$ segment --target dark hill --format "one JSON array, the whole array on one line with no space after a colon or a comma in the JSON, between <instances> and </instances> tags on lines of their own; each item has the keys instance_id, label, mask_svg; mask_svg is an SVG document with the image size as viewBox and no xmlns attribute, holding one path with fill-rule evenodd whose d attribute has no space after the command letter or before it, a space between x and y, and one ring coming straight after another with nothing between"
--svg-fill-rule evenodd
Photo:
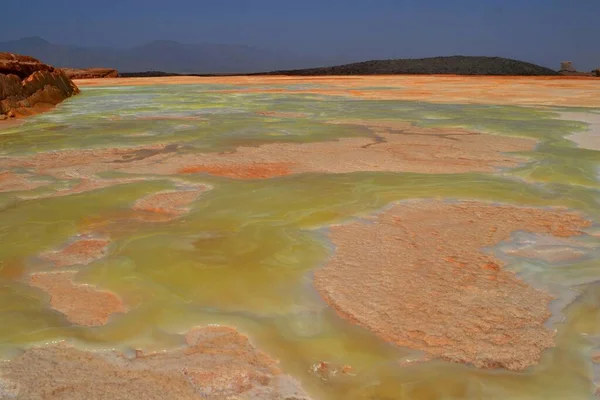
<instances>
[{"instance_id":1,"label":"dark hill","mask_svg":"<svg viewBox=\"0 0 600 400\"><path fill-rule=\"evenodd\" d=\"M451 56L449 57L440 57L413 59L376 60L329 67L275 71L267 73L273 75L300 75L305 76L328 75L373 75L396 74L445 74L468 75L509 75L532 76L549 76L560 75L556 71L530 63L498 57L460 56Z\"/></svg>"}]
</instances>

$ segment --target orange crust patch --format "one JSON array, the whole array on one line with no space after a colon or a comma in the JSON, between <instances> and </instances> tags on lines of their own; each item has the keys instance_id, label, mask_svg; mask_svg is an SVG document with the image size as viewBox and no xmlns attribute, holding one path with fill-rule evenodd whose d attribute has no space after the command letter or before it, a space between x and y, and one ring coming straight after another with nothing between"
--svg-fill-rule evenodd
<instances>
[{"instance_id":1,"label":"orange crust patch","mask_svg":"<svg viewBox=\"0 0 600 400\"><path fill-rule=\"evenodd\" d=\"M37 273L30 276L30 285L41 289L50 295L50 303L52 308L64 314L70 322L78 325L89 326L96 326L105 325L112 314L117 313L125 313L126 309L121 300L114 293L98 290L91 286L83 284L77 284L72 281L77 272L71 271L64 272L42 273Z\"/></svg>"},{"instance_id":2,"label":"orange crust patch","mask_svg":"<svg viewBox=\"0 0 600 400\"><path fill-rule=\"evenodd\" d=\"M437 201L414 201L397 204L367 223L360 221L331 227L330 238L337 249L325 266L315 272L315 286L327 302L343 317L369 329L385 340L395 344L427 352L430 357L471 364L483 368L504 368L512 370L521 370L538 362L543 351L554 345L554 333L543 325L550 316L549 304L553 296L532 287L504 268L502 261L480 250L510 238L511 232L518 230L561 236L576 235L591 223L577 214L561 209L539 209L470 201L457 203Z\"/></svg>"},{"instance_id":3,"label":"orange crust patch","mask_svg":"<svg viewBox=\"0 0 600 400\"><path fill-rule=\"evenodd\" d=\"M242 164L202 165L190 166L182 168L178 172L182 174L201 173L207 173L212 175L242 179L262 179L290 175L291 173L291 164L287 163L254 163L250 164Z\"/></svg>"}]
</instances>

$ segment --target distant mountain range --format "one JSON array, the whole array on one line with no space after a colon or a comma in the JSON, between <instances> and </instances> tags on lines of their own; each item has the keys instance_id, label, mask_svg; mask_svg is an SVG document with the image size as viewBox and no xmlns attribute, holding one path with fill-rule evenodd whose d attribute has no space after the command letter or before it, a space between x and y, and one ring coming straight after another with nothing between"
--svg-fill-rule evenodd
<instances>
[{"instance_id":1,"label":"distant mountain range","mask_svg":"<svg viewBox=\"0 0 600 400\"><path fill-rule=\"evenodd\" d=\"M376 60L340 65L349 61L346 57L332 57L328 58L308 57L266 51L242 45L218 44L184 44L174 41L160 40L127 49L120 49L97 47L83 47L53 44L39 37L30 37L6 42L0 42L0 52L8 52L32 56L48 64L62 68L115 68L124 76L161 76L166 74L243 74L262 73L296 75L362 75L385 74L447 74L470 75L558 75L556 71L535 64L498 57L457 56L408 59Z\"/></svg>"},{"instance_id":2,"label":"distant mountain range","mask_svg":"<svg viewBox=\"0 0 600 400\"><path fill-rule=\"evenodd\" d=\"M53 44L39 37L30 37L0 43L0 52L8 52L32 56L48 64L58 67L83 68L105 67L114 68L122 72L153 71L161 71L202 74L209 73L244 73L313 67L317 65L326 65L319 59L271 52L240 45L218 44L184 44L174 41L160 40L127 49L120 49L97 47L83 47Z\"/></svg>"}]
</instances>

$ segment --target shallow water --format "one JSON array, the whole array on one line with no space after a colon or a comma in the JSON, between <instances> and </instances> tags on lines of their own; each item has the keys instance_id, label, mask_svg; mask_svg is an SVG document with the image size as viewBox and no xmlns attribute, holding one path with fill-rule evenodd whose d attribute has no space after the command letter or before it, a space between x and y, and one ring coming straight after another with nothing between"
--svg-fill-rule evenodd
<instances>
[{"instance_id":1,"label":"shallow water","mask_svg":"<svg viewBox=\"0 0 600 400\"><path fill-rule=\"evenodd\" d=\"M177 183L165 176L150 179L67 196L22 200L24 194L44 195L74 183L45 177L52 184L30 192L0 192L0 354L7 358L24 346L66 339L84 348L103 348L161 350L181 345L179 333L198 325L212 323L233 325L249 335L256 345L281 361L284 371L299 378L309 393L320 399L589 399L594 389L590 351L600 330L599 286L592 283L600 279L600 234L579 237L585 257L571 262L544 262L508 255L509 267L530 283L574 302L563 310L567 301L555 312L554 327L558 329L557 347L546 352L540 365L521 373L475 369L467 366L436 361L400 366L401 362L420 358L418 353L386 344L374 335L337 317L311 286L311 274L334 250L326 239L327 226L376 211L394 201L417 198L475 199L535 206L564 206L580 211L596 223L600 222L600 152L577 148L567 137L588 128L584 122L560 119L561 108L427 104L415 102L363 100L296 93L303 85L281 87L290 93L216 93L227 85L164 86L89 88L51 112L28 119L23 125L0 130L1 155L21 155L63 149L115 147L176 143L183 146L176 151L193 153L223 151L272 142L304 142L373 135L368 129L355 125L332 125L325 122L344 120L405 121L428 127L462 127L492 134L531 137L541 141L534 152L524 153L530 160L520 167L491 174L428 174L400 173L301 174L262 180L240 180L198 175L177 175ZM76 326L48 306L48 295L23 283L26 273L48 268L36 255L60 246L76 235L91 228L107 232L112 240L108 256L79 269L77 281L96 285L120 295L130 312L113 316L106 326L92 328ZM137 199L183 182L209 184L212 188L193 203L188 214L164 223L119 218ZM353 367L354 376L337 376L325 381L308 371L319 360ZM259 114L264 112L305 113L305 118ZM109 180L125 176L118 172L101 174ZM491 253L519 246L505 242Z\"/></svg>"}]
</instances>

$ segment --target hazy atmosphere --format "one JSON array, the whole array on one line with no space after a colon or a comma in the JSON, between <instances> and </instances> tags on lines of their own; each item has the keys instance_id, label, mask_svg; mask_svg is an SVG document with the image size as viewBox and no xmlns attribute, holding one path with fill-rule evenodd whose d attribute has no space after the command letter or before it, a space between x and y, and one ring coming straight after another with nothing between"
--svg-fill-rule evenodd
<instances>
[{"instance_id":1,"label":"hazy atmosphere","mask_svg":"<svg viewBox=\"0 0 600 400\"><path fill-rule=\"evenodd\" d=\"M240 0L206 1L188 0L106 1L102 3L70 0L55 2L32 0L27 3L27 18L4 18L0 31L0 42L38 35L51 43L83 46L132 47L156 40L171 40L189 44L213 43L245 45L279 54L309 57L303 64L331 64L374 59L423 57L450 55L488 55L518 59L557 69L561 60L571 60L578 69L588 71L600 65L596 18L600 13L600 2L596 0L580 0L573 2L550 0L428 0L420 1L380 0L376 1L338 0L292 2L269 0L244 1ZM3 6L3 15L18 15L24 12L22 2L9 2Z\"/></svg>"}]
</instances>

